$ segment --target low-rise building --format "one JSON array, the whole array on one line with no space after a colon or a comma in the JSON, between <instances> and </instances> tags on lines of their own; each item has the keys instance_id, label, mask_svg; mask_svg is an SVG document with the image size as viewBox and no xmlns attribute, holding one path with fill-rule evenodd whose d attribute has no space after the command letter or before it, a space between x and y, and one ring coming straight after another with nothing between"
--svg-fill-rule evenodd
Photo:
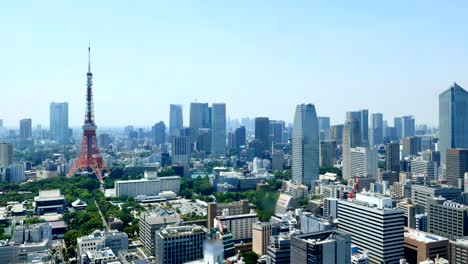
<instances>
[{"instance_id":1,"label":"low-rise building","mask_svg":"<svg viewBox=\"0 0 468 264\"><path fill-rule=\"evenodd\" d=\"M405 241L405 253L404 258L410 263L419 263L427 259L433 259L439 256L448 259L449 255L449 240L446 238L438 236L433 234L420 231L413 229L407 228L404 233Z\"/></svg>"},{"instance_id":2,"label":"low-rise building","mask_svg":"<svg viewBox=\"0 0 468 264\"><path fill-rule=\"evenodd\" d=\"M155 196L166 191L170 191L174 193L178 194L180 190L180 177L176 176L158 177L156 172L150 172L146 171L144 179L134 180L120 180L115 182L115 189L117 197L128 196L134 197L142 195L151 196Z\"/></svg>"}]
</instances>

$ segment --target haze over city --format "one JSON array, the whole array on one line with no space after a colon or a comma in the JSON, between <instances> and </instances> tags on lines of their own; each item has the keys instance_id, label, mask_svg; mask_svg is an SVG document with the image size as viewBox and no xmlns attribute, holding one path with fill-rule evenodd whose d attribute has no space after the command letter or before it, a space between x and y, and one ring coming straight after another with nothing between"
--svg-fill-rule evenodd
<instances>
[{"instance_id":1,"label":"haze over city","mask_svg":"<svg viewBox=\"0 0 468 264\"><path fill-rule=\"evenodd\" d=\"M462 1L441 2L431 1L402 1L387 3L371 1L327 3L267 1L203 2L142 3L106 1L55 2L45 5L41 2L31 1L26 9L18 0L2 3L0 17L2 40L0 46L2 81L0 115L6 126L17 127L20 118L32 118L34 124L48 125L49 102L69 102L70 126L82 125L86 83L84 79L87 68L87 44L91 40L96 118L99 127L133 125L148 127L160 120L168 121L170 102L184 105L184 124L188 125L189 103L196 100L200 102L224 102L227 106L227 116L232 118L267 116L292 122L295 106L301 103L315 103L318 115L330 116L332 124L343 123L345 112L351 109L367 109L371 112L380 112L391 121L394 116L413 114L420 124L437 125L437 96L455 82L467 88L468 51L467 3Z\"/></svg>"}]
</instances>

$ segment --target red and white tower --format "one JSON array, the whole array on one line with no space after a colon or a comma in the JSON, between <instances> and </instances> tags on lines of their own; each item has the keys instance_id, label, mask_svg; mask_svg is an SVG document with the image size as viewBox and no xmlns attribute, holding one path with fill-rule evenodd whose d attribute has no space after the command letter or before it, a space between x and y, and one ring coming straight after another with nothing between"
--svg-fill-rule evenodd
<instances>
[{"instance_id":1,"label":"red and white tower","mask_svg":"<svg viewBox=\"0 0 468 264\"><path fill-rule=\"evenodd\" d=\"M105 171L109 172L109 170L102 158L97 144L96 131L97 127L94 120L94 113L92 97L92 77L90 59L90 47L88 47L88 63L87 82L86 105L85 118L83 128L83 137L80 154L75 163L66 176L71 177L78 171L87 171L91 170L102 184L103 181L103 176L102 172Z\"/></svg>"}]
</instances>

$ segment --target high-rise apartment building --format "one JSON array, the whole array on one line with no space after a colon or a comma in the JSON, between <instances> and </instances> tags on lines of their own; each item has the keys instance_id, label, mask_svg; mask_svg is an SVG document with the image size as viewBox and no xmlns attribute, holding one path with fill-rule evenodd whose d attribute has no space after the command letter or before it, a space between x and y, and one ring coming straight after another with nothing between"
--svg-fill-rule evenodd
<instances>
[{"instance_id":1,"label":"high-rise apartment building","mask_svg":"<svg viewBox=\"0 0 468 264\"><path fill-rule=\"evenodd\" d=\"M441 154L441 161L443 165L445 165L447 149L463 148L468 150L468 92L458 85L455 82L451 87L439 95L439 138L438 149Z\"/></svg>"},{"instance_id":2,"label":"high-rise apartment building","mask_svg":"<svg viewBox=\"0 0 468 264\"><path fill-rule=\"evenodd\" d=\"M315 106L310 104L297 105L294 120L293 136L292 145L292 179L307 186L312 186L314 181L319 179L319 145L318 124Z\"/></svg>"},{"instance_id":3,"label":"high-rise apartment building","mask_svg":"<svg viewBox=\"0 0 468 264\"><path fill-rule=\"evenodd\" d=\"M180 136L180 131L183 127L183 112L182 105L175 104L171 104L170 106L169 127L169 135L172 136Z\"/></svg>"},{"instance_id":4,"label":"high-rise apartment building","mask_svg":"<svg viewBox=\"0 0 468 264\"><path fill-rule=\"evenodd\" d=\"M305 234L297 235L291 237L291 263L302 263L306 264L325 263L346 264L350 264L351 258L351 234L337 230L331 230L329 231L324 231Z\"/></svg>"},{"instance_id":5,"label":"high-rise apartment building","mask_svg":"<svg viewBox=\"0 0 468 264\"><path fill-rule=\"evenodd\" d=\"M399 263L400 258L404 256L404 210L392 208L392 199L388 197L382 197L366 193L365 194L357 193L356 199L338 200L338 209L339 229L352 235L353 244L357 246L360 253L368 252L370 259L372 263Z\"/></svg>"},{"instance_id":6,"label":"high-rise apartment building","mask_svg":"<svg viewBox=\"0 0 468 264\"><path fill-rule=\"evenodd\" d=\"M211 114L211 120L212 124L211 127L212 131L211 136L212 134L211 154L215 156L226 156L226 105L223 103L212 103Z\"/></svg>"},{"instance_id":7,"label":"high-rise apartment building","mask_svg":"<svg viewBox=\"0 0 468 264\"><path fill-rule=\"evenodd\" d=\"M9 143L0 143L0 167L7 167L13 163L13 156L14 152L13 148L13 144Z\"/></svg>"},{"instance_id":8,"label":"high-rise apartment building","mask_svg":"<svg viewBox=\"0 0 468 264\"><path fill-rule=\"evenodd\" d=\"M32 120L30 119L24 119L20 120L20 139L22 139L23 140L32 138Z\"/></svg>"},{"instance_id":9,"label":"high-rise apartment building","mask_svg":"<svg viewBox=\"0 0 468 264\"><path fill-rule=\"evenodd\" d=\"M53 140L60 142L65 143L69 141L70 132L69 128L68 111L68 103L66 102L61 103L55 102L50 103L50 135Z\"/></svg>"},{"instance_id":10,"label":"high-rise apartment building","mask_svg":"<svg viewBox=\"0 0 468 264\"><path fill-rule=\"evenodd\" d=\"M260 149L264 151L269 151L271 147L270 134L270 122L268 117L259 117L255 118L255 140L258 140L260 145Z\"/></svg>"},{"instance_id":11,"label":"high-rise apartment building","mask_svg":"<svg viewBox=\"0 0 468 264\"><path fill-rule=\"evenodd\" d=\"M400 144L397 142L386 143L386 170L389 171L400 172Z\"/></svg>"},{"instance_id":12,"label":"high-rise apartment building","mask_svg":"<svg viewBox=\"0 0 468 264\"><path fill-rule=\"evenodd\" d=\"M446 174L447 184L455 187L459 187L460 181L464 178L464 174L468 171L468 149L446 149Z\"/></svg>"}]
</instances>

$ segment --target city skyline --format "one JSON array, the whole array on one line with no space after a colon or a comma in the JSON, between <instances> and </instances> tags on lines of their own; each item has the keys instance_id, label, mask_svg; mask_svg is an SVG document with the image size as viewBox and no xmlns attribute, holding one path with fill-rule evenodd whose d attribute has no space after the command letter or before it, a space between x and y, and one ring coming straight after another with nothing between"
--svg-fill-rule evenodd
<instances>
[{"instance_id":1,"label":"city skyline","mask_svg":"<svg viewBox=\"0 0 468 264\"><path fill-rule=\"evenodd\" d=\"M466 88L468 82L464 76L467 67L468 55L463 48L467 43L464 12L466 4L456 5L407 3L403 6L368 3L362 6L304 3L285 6L281 3L262 4L245 2L190 6L171 4L153 4L146 8L132 5L110 6L104 3L93 3L93 10L85 4L65 3L49 6L32 3L32 8L25 10L16 3L8 3L1 12L0 21L9 26L1 30L7 41L0 44L1 56L8 62L0 66L4 73L2 94L6 99L0 106L0 117L8 127L17 127L20 119L31 118L34 126L40 124L47 128L49 104L54 101L69 103L70 127L78 127L82 122L82 116L87 42L91 39L95 77L96 121L103 127L132 125L149 127L162 120L168 125L170 104L182 104L184 111L184 125L188 125L189 102L224 102L227 106L227 118L267 116L274 120L292 122L295 104L314 103L318 116L330 116L332 124L344 123L346 111L353 109L369 109L370 113L383 113L385 119L391 122L394 116L414 115L418 124L437 125L438 95L455 82ZM444 49L448 39L452 40L448 48ZM27 103L18 107L19 101ZM346 12L349 7L355 12Z\"/></svg>"}]
</instances>

